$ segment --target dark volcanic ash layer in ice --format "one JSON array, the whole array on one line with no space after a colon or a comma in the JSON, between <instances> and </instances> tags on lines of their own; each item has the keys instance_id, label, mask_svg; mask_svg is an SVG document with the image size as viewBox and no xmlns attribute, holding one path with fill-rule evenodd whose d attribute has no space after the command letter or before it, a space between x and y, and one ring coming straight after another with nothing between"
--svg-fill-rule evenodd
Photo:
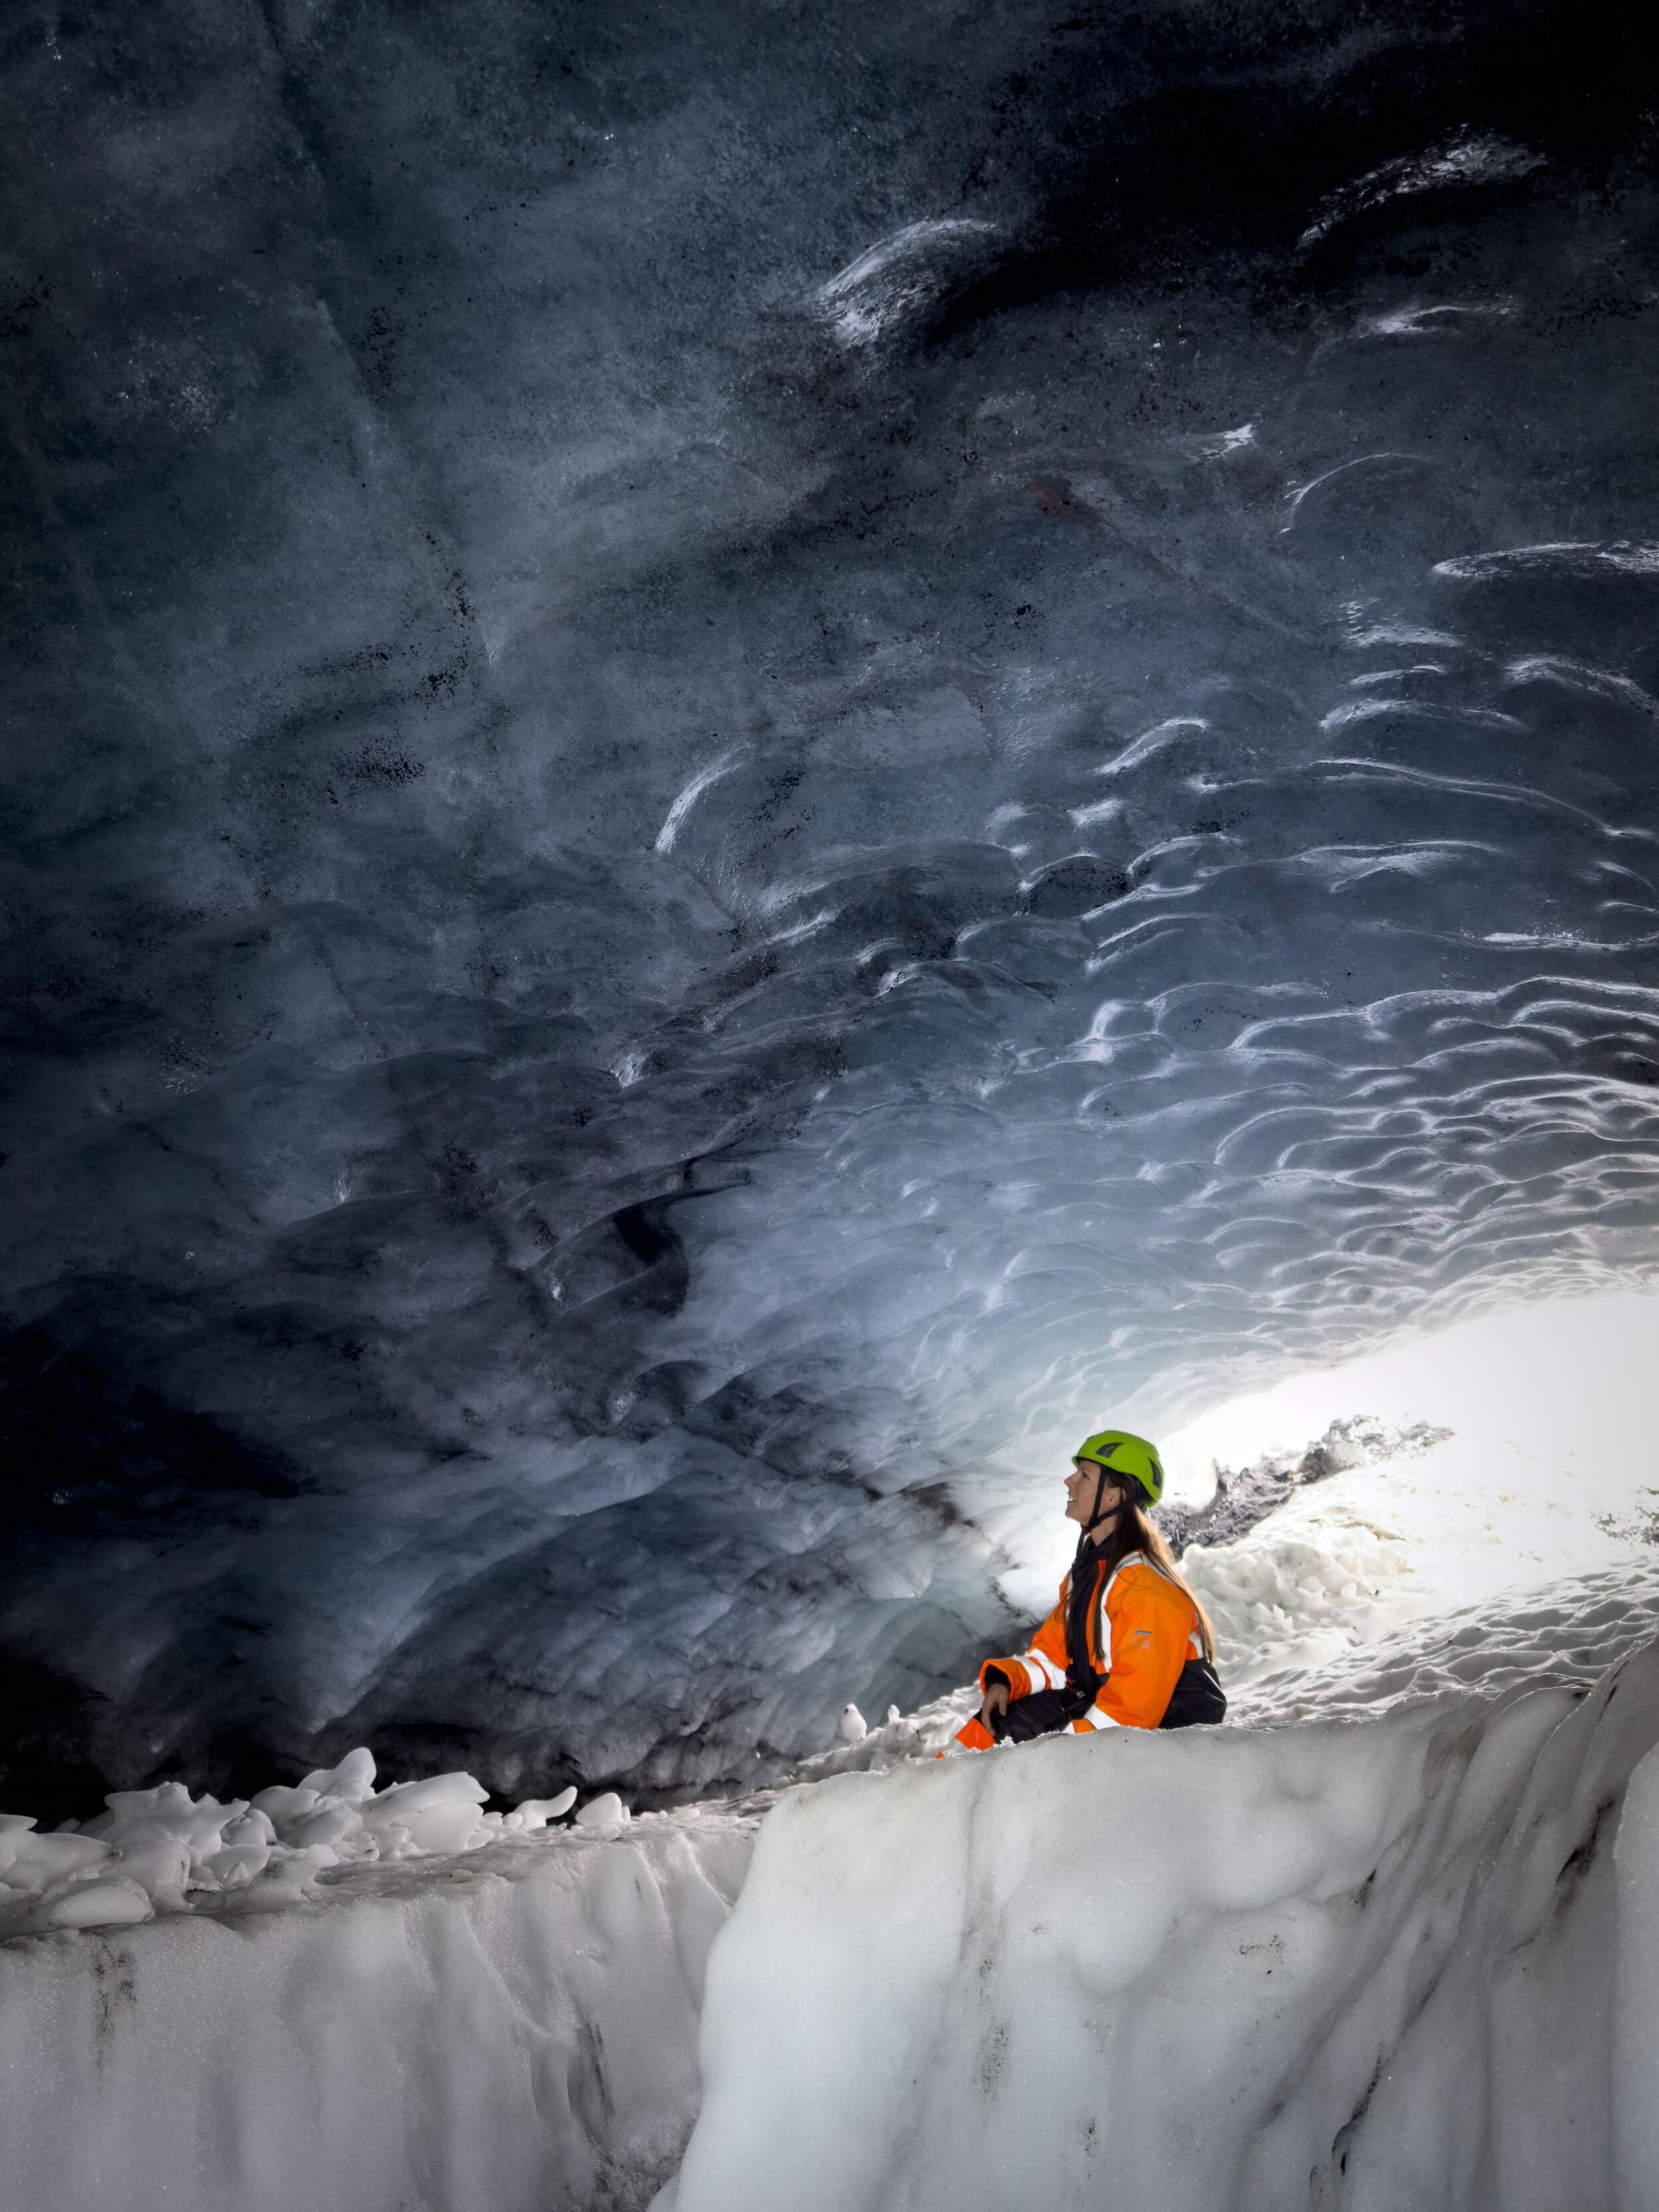
<instances>
[{"instance_id":1,"label":"dark volcanic ash layer in ice","mask_svg":"<svg viewBox=\"0 0 1659 2212\"><path fill-rule=\"evenodd\" d=\"M913 1705L1006 1631L996 1547L953 1504L952 1479L1022 1438L1118 1417L1152 1425L1282 1365L1434 1310L1620 1279L1653 1255L1659 629L1652 85L1624 45L1629 11L1566 5L1115 10L296 5L15 11L7 31L5 290L9 632L4 1214L8 1794L50 1812L43 1763L119 1783L302 1767L366 1738L392 1764L461 1763L519 1792L579 1772L655 1789L741 1778L811 1742L845 1699Z\"/></svg>"},{"instance_id":2,"label":"dark volcanic ash layer in ice","mask_svg":"<svg viewBox=\"0 0 1659 2212\"><path fill-rule=\"evenodd\" d=\"M1420 1454L1449 1437L1451 1431L1419 1421L1399 1431L1373 1419L1359 1416L1332 1420L1324 1434L1299 1453L1272 1454L1237 1471L1215 1467L1213 1493L1201 1507L1168 1502L1153 1516L1178 1560L1190 1543L1229 1544L1265 1519L1297 1488L1358 1466Z\"/></svg>"}]
</instances>

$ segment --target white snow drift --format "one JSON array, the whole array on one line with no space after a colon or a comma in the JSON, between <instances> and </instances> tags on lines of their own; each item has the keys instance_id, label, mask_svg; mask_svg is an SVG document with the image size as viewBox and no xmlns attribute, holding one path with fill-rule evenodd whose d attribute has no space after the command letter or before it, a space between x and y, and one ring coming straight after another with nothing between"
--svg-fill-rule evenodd
<instances>
[{"instance_id":1,"label":"white snow drift","mask_svg":"<svg viewBox=\"0 0 1659 2212\"><path fill-rule=\"evenodd\" d=\"M679 2209L1004 2207L1012 2190L1059 2206L1100 2202L1109 2161L1143 2203L1451 2212L1644 2212L1654 2154L1641 2126L1659 1945L1642 1916L1659 1885L1659 1793L1642 1760L1659 1735L1659 1657L1643 1645L1659 1612L1659 1560L1651 1555L1526 1598L1406 1626L1335 1662L1263 1679L1237 1701L1244 1724L1211 1733L1042 1744L940 1763L960 1699L870 1729L807 1770L858 1761L876 1769L783 1799L715 1967L702 2053L706 2106L688 2157ZM743 1879L757 1822L739 1809L695 1808L624 1822L599 1800L574 1827L510 1831L460 1856L294 1863L283 1911L252 1909L271 1872L140 1927L54 1928L0 1946L0 2128L18 2202L66 2212L219 2212L232 2201L258 2212L560 2212L643 2206L672 2169L697 2108L696 2013L708 1948Z\"/></svg>"},{"instance_id":2,"label":"white snow drift","mask_svg":"<svg viewBox=\"0 0 1659 2212\"><path fill-rule=\"evenodd\" d=\"M1659 1650L1645 1646L1587 1695L1555 1684L1492 1699L1446 1698L1363 1724L1048 1741L1013 1752L842 1779L785 1800L765 1827L740 1906L714 1959L702 2046L705 2103L679 2181L659 2199L659 2212L998 2212L1008 2204L1157 2206L1159 2212L1285 2212L1291 2206L1445 2212L1650 2212L1659 2196Z\"/></svg>"},{"instance_id":3,"label":"white snow drift","mask_svg":"<svg viewBox=\"0 0 1659 2212\"><path fill-rule=\"evenodd\" d=\"M307 1869L274 1912L222 1906L82 1934L60 1911L50 1933L0 1946L0 2200L24 2212L556 2212L643 2203L678 2158L696 2107L695 2029L708 1951L743 1877L756 1823L742 1818L653 1815L609 1838L587 1828L505 1834L466 1856ZM67 1893L77 1903L106 1881Z\"/></svg>"},{"instance_id":4,"label":"white snow drift","mask_svg":"<svg viewBox=\"0 0 1659 2212\"><path fill-rule=\"evenodd\" d=\"M374 1789L375 1761L367 1747L358 1747L332 1769L313 1771L296 1786L272 1785L249 1800L194 1799L179 1782L109 1795L103 1814L66 1832L37 1835L33 1816L0 1814L0 1936L131 1923L214 1899L241 1911L277 1909L299 1901L325 1869L458 1854L536 1832L571 1809L577 1794L572 1787L554 1798L526 1800L507 1814L483 1810L489 1793L470 1774L453 1772ZM619 1835L630 1816L614 1793L605 1793L577 1814L580 1824L599 1833Z\"/></svg>"}]
</instances>

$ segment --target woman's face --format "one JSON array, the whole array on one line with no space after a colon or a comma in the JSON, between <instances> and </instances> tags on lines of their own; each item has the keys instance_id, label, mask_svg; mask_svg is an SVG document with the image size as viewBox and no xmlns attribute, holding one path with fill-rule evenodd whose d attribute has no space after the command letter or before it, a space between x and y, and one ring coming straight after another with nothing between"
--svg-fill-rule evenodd
<instances>
[{"instance_id":1,"label":"woman's face","mask_svg":"<svg viewBox=\"0 0 1659 2212\"><path fill-rule=\"evenodd\" d=\"M1123 1500L1123 1487L1112 1474L1091 1462L1080 1460L1073 1462L1073 1471L1065 1478L1068 1500L1065 1516L1084 1525L1094 1516L1096 1482L1103 1474L1103 1486L1101 1493L1100 1510L1107 1511Z\"/></svg>"}]
</instances>

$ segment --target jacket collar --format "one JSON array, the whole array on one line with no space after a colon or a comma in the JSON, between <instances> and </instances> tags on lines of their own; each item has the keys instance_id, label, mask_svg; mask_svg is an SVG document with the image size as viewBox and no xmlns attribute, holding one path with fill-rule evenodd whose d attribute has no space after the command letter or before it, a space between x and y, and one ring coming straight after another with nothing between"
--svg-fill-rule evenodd
<instances>
[{"instance_id":1,"label":"jacket collar","mask_svg":"<svg viewBox=\"0 0 1659 2212\"><path fill-rule=\"evenodd\" d=\"M1125 1555L1116 1563L1101 1591L1101 1599L1103 1602L1121 1573L1132 1564L1146 1564L1146 1555L1139 1550Z\"/></svg>"}]
</instances>

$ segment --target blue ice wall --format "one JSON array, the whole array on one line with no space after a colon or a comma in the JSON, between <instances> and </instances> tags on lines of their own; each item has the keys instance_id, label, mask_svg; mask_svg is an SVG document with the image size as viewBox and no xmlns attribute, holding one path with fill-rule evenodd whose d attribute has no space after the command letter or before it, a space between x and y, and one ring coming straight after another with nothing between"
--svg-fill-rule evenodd
<instances>
[{"instance_id":1,"label":"blue ice wall","mask_svg":"<svg viewBox=\"0 0 1659 2212\"><path fill-rule=\"evenodd\" d=\"M509 1788L580 1773L662 1789L761 1773L852 1696L875 1708L937 1688L1006 1626L1006 1537L981 1502L1044 1475L1051 1435L1117 1413L1154 1424L1301 1358L1470 1304L1621 1279L1654 1260L1659 614L1652 88L1617 9L1498 3L1458 24L1423 6L1046 9L233 3L16 9L6 31L7 1070L1 1107L9 1774L217 1775L371 1740L387 1765L450 1749Z\"/></svg>"}]
</instances>

